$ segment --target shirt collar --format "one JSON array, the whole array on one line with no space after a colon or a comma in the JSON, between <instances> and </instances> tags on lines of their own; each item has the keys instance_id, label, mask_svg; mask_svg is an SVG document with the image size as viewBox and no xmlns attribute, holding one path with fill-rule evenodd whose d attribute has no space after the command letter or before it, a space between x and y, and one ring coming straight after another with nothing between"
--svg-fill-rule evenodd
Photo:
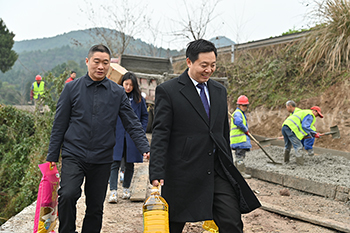
<instances>
[{"instance_id":1,"label":"shirt collar","mask_svg":"<svg viewBox=\"0 0 350 233\"><path fill-rule=\"evenodd\" d=\"M193 83L196 88L198 86L196 85L200 83L198 82L197 81L193 79L189 76L189 77ZM204 85L207 86L207 82L204 82Z\"/></svg>"},{"instance_id":2,"label":"shirt collar","mask_svg":"<svg viewBox=\"0 0 350 233\"><path fill-rule=\"evenodd\" d=\"M87 87L88 85L88 87L93 85L95 83L88 74L88 72L85 77L85 82ZM106 77L100 82L100 85L102 85L106 88L108 87L107 85L108 81Z\"/></svg>"}]
</instances>

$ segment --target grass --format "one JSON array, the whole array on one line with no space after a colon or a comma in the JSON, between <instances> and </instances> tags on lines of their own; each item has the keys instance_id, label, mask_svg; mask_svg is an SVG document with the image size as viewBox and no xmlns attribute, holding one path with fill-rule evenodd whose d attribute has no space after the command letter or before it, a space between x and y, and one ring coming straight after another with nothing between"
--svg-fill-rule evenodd
<instances>
[{"instance_id":1,"label":"grass","mask_svg":"<svg viewBox=\"0 0 350 233\"><path fill-rule=\"evenodd\" d=\"M301 45L299 50L301 56L305 58L305 61L303 65L303 71L309 71L307 70L315 71L317 67L323 63L326 68L327 66L327 71L340 71L343 64L347 64L347 68L349 68L350 42L350 1L344 0L326 0L317 2L317 7L313 12L313 16L319 20L318 24L314 27Z\"/></svg>"},{"instance_id":2,"label":"grass","mask_svg":"<svg viewBox=\"0 0 350 233\"><path fill-rule=\"evenodd\" d=\"M300 43L289 44L267 47L259 49L242 51L236 54L236 58L234 63L218 60L218 68L216 72L216 76L225 76L229 78L229 84L228 88L229 102L232 107L235 107L235 102L240 95L246 95L251 103L250 108L253 109L259 106L263 106L271 108L284 106L285 102L290 99L297 101L320 95L330 86L347 78L347 66L343 62L338 70L329 70L325 62L319 64L316 70L305 71L303 66L305 59L299 55Z\"/></svg>"}]
</instances>

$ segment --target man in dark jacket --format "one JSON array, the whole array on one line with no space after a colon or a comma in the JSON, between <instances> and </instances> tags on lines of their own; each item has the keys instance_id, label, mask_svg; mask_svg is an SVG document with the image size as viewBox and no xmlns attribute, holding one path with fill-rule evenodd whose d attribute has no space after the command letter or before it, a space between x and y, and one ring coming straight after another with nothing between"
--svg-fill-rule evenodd
<instances>
[{"instance_id":1,"label":"man in dark jacket","mask_svg":"<svg viewBox=\"0 0 350 233\"><path fill-rule=\"evenodd\" d=\"M149 158L149 145L141 124L133 110L123 88L105 77L110 66L110 51L105 45L94 45L90 50L86 59L88 73L75 81L66 84L57 103L57 108L52 130L47 160L53 164L58 161L61 149L62 159L61 178L58 203L59 223L59 233L75 233L76 209L76 203L81 195L81 186L85 177L85 185L84 190L86 198L86 210L81 233L94 232L99 233L102 225L103 206L109 179L115 137L116 123L119 116L126 130L132 138L140 153Z\"/></svg>"},{"instance_id":2,"label":"man in dark jacket","mask_svg":"<svg viewBox=\"0 0 350 233\"><path fill-rule=\"evenodd\" d=\"M152 185L162 185L162 194L169 205L169 221L171 233L182 232L185 223L214 219L219 228L220 233L233 232L243 232L243 224L241 220L241 213L247 213L259 207L260 203L239 172L234 166L229 141L229 133L227 99L227 95L225 87L215 81L209 79L216 67L216 60L217 52L215 47L211 42L201 39L189 43L186 53L188 69L178 77L156 87L155 112L152 140L149 172Z\"/></svg>"}]
</instances>

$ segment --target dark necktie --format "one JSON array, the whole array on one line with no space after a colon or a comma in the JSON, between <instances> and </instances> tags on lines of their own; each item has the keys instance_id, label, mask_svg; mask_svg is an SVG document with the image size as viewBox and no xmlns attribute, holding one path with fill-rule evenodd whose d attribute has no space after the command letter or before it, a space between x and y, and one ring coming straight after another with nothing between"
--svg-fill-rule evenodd
<instances>
[{"instance_id":1,"label":"dark necktie","mask_svg":"<svg viewBox=\"0 0 350 233\"><path fill-rule=\"evenodd\" d=\"M210 109L207 97L204 89L204 85L203 83L199 83L198 85L197 83L197 87L200 88L200 97L203 104L208 117L209 120L210 110Z\"/></svg>"}]
</instances>

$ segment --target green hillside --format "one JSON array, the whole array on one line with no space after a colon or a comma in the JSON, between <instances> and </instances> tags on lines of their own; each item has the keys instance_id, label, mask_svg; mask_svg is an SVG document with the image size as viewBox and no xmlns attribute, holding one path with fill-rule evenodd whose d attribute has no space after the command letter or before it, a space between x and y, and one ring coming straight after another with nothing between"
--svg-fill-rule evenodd
<instances>
[{"instance_id":1,"label":"green hillside","mask_svg":"<svg viewBox=\"0 0 350 233\"><path fill-rule=\"evenodd\" d=\"M64 46L69 46L73 49L78 48L76 47L90 48L92 44L99 43L91 34L90 29L73 31L70 32L55 36L56 37L37 39L20 41L16 41L13 48L17 53L21 53L25 51L34 51L39 50L43 51L51 49L60 48ZM178 51L174 50L169 50L162 48L157 48L139 39L130 38L132 39L126 51L126 54L145 55L150 55L148 51L150 47L157 50L157 56L162 57L173 56L178 54ZM115 30L104 29L107 33L110 32L111 34L116 33Z\"/></svg>"},{"instance_id":2,"label":"green hillside","mask_svg":"<svg viewBox=\"0 0 350 233\"><path fill-rule=\"evenodd\" d=\"M74 31L53 37L47 38L19 41L15 42L13 49L20 55L11 70L5 73L0 73L0 104L25 104L29 99L29 94L30 86L37 74L45 75L54 68L58 72L54 75L58 75L65 70L75 70L78 77L82 76L86 71L85 59L87 55L88 50L92 45L100 42L93 39L88 28L87 30ZM131 38L131 41L125 52L127 54L151 56L150 51L157 51L154 53L161 57L178 56L179 52L175 50L169 50L162 48L158 48L146 43L139 39ZM106 29L107 33L115 33L110 30Z\"/></svg>"}]
</instances>

